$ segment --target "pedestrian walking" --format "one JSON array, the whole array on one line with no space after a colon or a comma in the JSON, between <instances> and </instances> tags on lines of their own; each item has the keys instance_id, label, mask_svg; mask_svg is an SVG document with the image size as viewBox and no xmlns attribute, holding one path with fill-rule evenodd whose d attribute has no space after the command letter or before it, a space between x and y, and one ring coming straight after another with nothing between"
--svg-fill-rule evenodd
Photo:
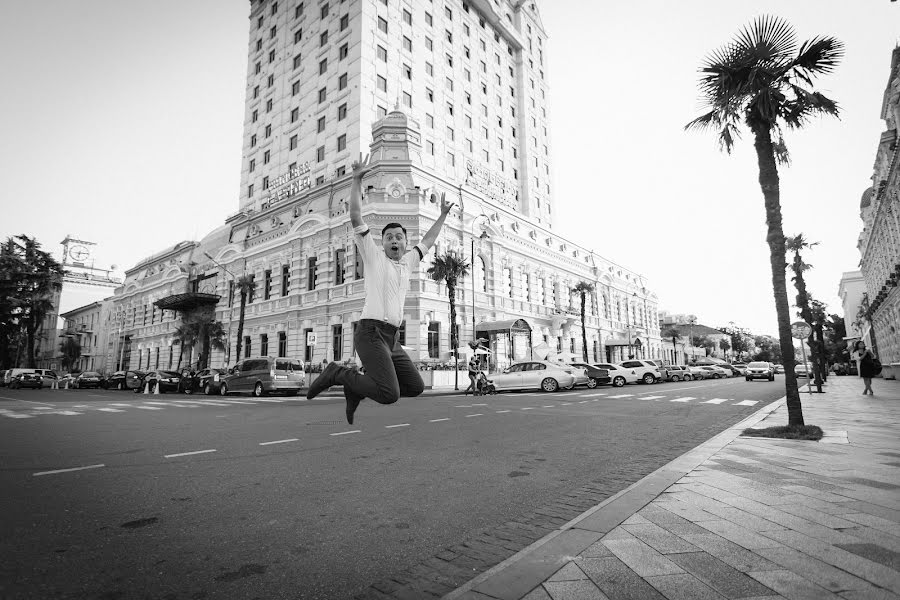
<instances>
[{"instance_id":1,"label":"pedestrian walking","mask_svg":"<svg viewBox=\"0 0 900 600\"><path fill-rule=\"evenodd\" d=\"M424 383L417 369L400 343L399 331L403 320L403 310L412 268L420 262L434 243L454 203L447 201L443 192L440 199L440 216L413 249L407 252L408 237L405 227L399 223L389 223L381 231L380 245L362 218L362 178L370 168L369 156L352 163L353 173L349 203L350 218L355 234L355 240L364 268L365 302L354 336L355 347L366 373L356 371L331 362L309 387L307 398L311 399L332 385L342 383L346 402L346 416L348 423L352 424L355 412L360 402L367 397L381 404L392 404L402 397L416 397L424 391Z\"/></svg>"},{"instance_id":2,"label":"pedestrian walking","mask_svg":"<svg viewBox=\"0 0 900 600\"><path fill-rule=\"evenodd\" d=\"M871 385L872 378L878 374L879 369L877 368L876 359L871 350L867 349L864 341L858 340L854 345L851 359L856 361L857 363L859 377L863 378L864 386L863 396L867 394L874 395Z\"/></svg>"},{"instance_id":3,"label":"pedestrian walking","mask_svg":"<svg viewBox=\"0 0 900 600\"><path fill-rule=\"evenodd\" d=\"M470 385L465 391L464 395L468 395L469 391L472 391L475 396L480 395L478 385L478 379L480 364L479 356L473 353L468 362L468 376L470 381ZM470 341L469 346L474 349L478 346Z\"/></svg>"}]
</instances>

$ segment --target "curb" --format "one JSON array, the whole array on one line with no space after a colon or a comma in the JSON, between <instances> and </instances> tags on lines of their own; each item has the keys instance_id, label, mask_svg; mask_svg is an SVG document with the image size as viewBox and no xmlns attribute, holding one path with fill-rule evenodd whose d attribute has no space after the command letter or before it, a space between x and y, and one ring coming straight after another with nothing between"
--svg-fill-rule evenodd
<instances>
[{"instance_id":1,"label":"curb","mask_svg":"<svg viewBox=\"0 0 900 600\"><path fill-rule=\"evenodd\" d=\"M442 597L442 600L456 600L473 591L471 598L485 598L520 599L551 576L560 568L657 497L669 487L737 438L743 430L761 421L786 403L785 396L759 409L739 422L685 453L561 526L554 531ZM508 570L504 577L495 577Z\"/></svg>"}]
</instances>

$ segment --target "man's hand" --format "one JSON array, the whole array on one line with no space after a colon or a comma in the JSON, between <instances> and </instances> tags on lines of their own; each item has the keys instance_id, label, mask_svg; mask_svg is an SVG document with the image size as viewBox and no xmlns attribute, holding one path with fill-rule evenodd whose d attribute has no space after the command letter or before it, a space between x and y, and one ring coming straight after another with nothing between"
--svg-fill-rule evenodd
<instances>
[{"instance_id":1,"label":"man's hand","mask_svg":"<svg viewBox=\"0 0 900 600\"><path fill-rule=\"evenodd\" d=\"M446 193L442 191L441 196L441 211L442 215L447 215L450 211L454 205L454 203L446 199Z\"/></svg>"},{"instance_id":2,"label":"man's hand","mask_svg":"<svg viewBox=\"0 0 900 600\"><path fill-rule=\"evenodd\" d=\"M364 159L360 153L359 160L352 162L352 174L354 179L361 180L366 173L370 170L369 155L367 154Z\"/></svg>"}]
</instances>

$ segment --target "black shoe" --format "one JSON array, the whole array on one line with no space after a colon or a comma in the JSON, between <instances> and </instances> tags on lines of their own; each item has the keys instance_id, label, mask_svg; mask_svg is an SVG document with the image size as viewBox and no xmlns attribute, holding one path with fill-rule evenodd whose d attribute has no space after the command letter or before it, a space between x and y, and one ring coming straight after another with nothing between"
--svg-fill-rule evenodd
<instances>
[{"instance_id":1,"label":"black shoe","mask_svg":"<svg viewBox=\"0 0 900 600\"><path fill-rule=\"evenodd\" d=\"M345 411L348 424L353 425L354 415L359 405L364 398L364 396L359 396L351 392L345 385L344 392L346 404L346 409Z\"/></svg>"},{"instance_id":2,"label":"black shoe","mask_svg":"<svg viewBox=\"0 0 900 600\"><path fill-rule=\"evenodd\" d=\"M332 362L327 365L323 371L311 384L306 395L307 399L312 399L335 383L334 379L336 374L339 372L341 367L335 362Z\"/></svg>"}]
</instances>

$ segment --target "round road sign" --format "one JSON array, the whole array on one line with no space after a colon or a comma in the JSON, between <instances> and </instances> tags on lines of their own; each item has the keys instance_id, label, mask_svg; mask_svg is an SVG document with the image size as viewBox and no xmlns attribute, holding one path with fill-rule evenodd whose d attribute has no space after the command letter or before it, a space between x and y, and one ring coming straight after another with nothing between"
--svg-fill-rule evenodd
<instances>
[{"instance_id":1,"label":"round road sign","mask_svg":"<svg viewBox=\"0 0 900 600\"><path fill-rule=\"evenodd\" d=\"M799 339L805 339L810 335L811 331L811 326L807 323L803 321L798 321L791 324L791 331L792 337Z\"/></svg>"}]
</instances>

